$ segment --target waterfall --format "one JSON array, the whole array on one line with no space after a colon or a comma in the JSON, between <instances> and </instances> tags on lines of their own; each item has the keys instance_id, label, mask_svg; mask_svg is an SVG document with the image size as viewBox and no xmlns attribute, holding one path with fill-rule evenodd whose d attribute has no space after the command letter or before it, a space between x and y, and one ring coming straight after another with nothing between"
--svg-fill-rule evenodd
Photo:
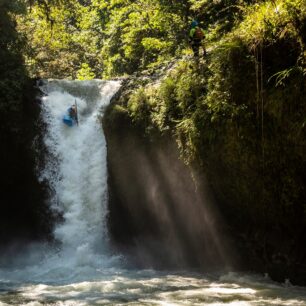
<instances>
[{"instance_id":1,"label":"waterfall","mask_svg":"<svg viewBox=\"0 0 306 306\"><path fill-rule=\"evenodd\" d=\"M101 261L106 260L100 254L104 254L107 246L107 231L106 227L107 205L107 181L106 144L100 118L103 114L103 110L119 87L121 83L114 81L102 81L98 80L86 81L47 81L40 89L46 94L42 101L42 115L47 128L44 136L44 140L48 153L47 162L39 178L47 181L52 191L53 195L50 201L53 210L59 212L63 217L63 221L56 225L54 232L54 237L60 244L60 253L61 261L72 267L88 265L101 265ZM79 125L71 127L65 125L62 121L62 117L70 106L76 102L78 109Z\"/></svg>"}]
</instances>

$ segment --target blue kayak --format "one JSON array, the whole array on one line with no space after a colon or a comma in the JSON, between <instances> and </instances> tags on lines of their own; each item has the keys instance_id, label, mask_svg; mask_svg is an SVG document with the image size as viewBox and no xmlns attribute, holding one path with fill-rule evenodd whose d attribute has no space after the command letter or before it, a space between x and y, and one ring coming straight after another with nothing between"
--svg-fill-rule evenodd
<instances>
[{"instance_id":1,"label":"blue kayak","mask_svg":"<svg viewBox=\"0 0 306 306\"><path fill-rule=\"evenodd\" d=\"M66 125L71 127L76 124L75 120L68 115L67 114L63 116L63 121Z\"/></svg>"}]
</instances>

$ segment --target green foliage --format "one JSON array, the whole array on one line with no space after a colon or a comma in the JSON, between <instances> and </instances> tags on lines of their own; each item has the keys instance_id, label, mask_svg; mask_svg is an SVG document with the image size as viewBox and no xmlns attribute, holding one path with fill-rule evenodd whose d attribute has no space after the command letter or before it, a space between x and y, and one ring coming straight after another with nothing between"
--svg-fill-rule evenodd
<instances>
[{"instance_id":1,"label":"green foliage","mask_svg":"<svg viewBox=\"0 0 306 306\"><path fill-rule=\"evenodd\" d=\"M199 130L196 125L195 120L192 118L185 118L178 123L176 127L176 135L178 146L182 153L184 160L187 164L191 162L195 157L198 157L198 144L200 135Z\"/></svg>"},{"instance_id":2,"label":"green foliage","mask_svg":"<svg viewBox=\"0 0 306 306\"><path fill-rule=\"evenodd\" d=\"M95 74L94 73L87 63L82 63L80 68L77 73L77 79L80 80L90 80L95 78Z\"/></svg>"},{"instance_id":3,"label":"green foliage","mask_svg":"<svg viewBox=\"0 0 306 306\"><path fill-rule=\"evenodd\" d=\"M128 110L129 114L133 119L134 123L143 128L147 128L149 125L150 116L151 108L150 102L146 93L144 89L140 88L140 89L136 90L134 94L130 97L128 104Z\"/></svg>"},{"instance_id":4,"label":"green foliage","mask_svg":"<svg viewBox=\"0 0 306 306\"><path fill-rule=\"evenodd\" d=\"M158 0L150 1L143 0L138 2L128 1L130 5L119 5L111 10L110 21L106 28L106 32L107 36L102 51L104 58L104 76L115 75L126 73L130 74L136 71L147 67L166 58L174 55L177 49L177 43L178 37L184 29L184 25L179 15L169 12L163 10L163 7Z\"/></svg>"},{"instance_id":5,"label":"green foliage","mask_svg":"<svg viewBox=\"0 0 306 306\"><path fill-rule=\"evenodd\" d=\"M239 22L243 19L244 11L248 5L257 2L261 2L263 1L247 0L216 0L212 1L208 0L190 0L191 5L190 9L193 14L197 16L198 20L202 21L202 26L209 29L209 36L211 40L217 41L220 37L222 35L231 31L235 26Z\"/></svg>"},{"instance_id":6,"label":"green foliage","mask_svg":"<svg viewBox=\"0 0 306 306\"><path fill-rule=\"evenodd\" d=\"M24 41L18 34L15 28L15 22L16 14L22 13L24 8L20 2L11 3L13 2L7 0L7 1L1 0L0 21L0 42L1 46L0 51L0 116L2 137L6 134L13 133L17 138L17 132L20 131L20 126L19 121L21 117L23 94L23 89L24 85L27 80L27 76L26 71L23 65L22 49L24 48Z\"/></svg>"},{"instance_id":7,"label":"green foliage","mask_svg":"<svg viewBox=\"0 0 306 306\"><path fill-rule=\"evenodd\" d=\"M25 17L19 19L18 28L26 37L29 42L26 57L31 74L47 77L56 77L75 78L77 71L81 69L81 63L87 63L97 78L102 77L106 78L133 73L140 70L155 66L180 54L185 54L189 52L186 43L190 21L194 18L198 19L208 31L207 40L216 45L223 40L232 41L231 36L241 37L253 51L264 40L272 44L280 38L298 41L301 50L298 65L304 66L305 58L304 52L306 39L305 34L305 3L301 0L258 1L248 0L222 1L192 0L188 1L140 0L136 1L128 0L102 0L80 1L76 0L62 1L30 1L28 13Z\"/></svg>"},{"instance_id":8,"label":"green foliage","mask_svg":"<svg viewBox=\"0 0 306 306\"><path fill-rule=\"evenodd\" d=\"M275 79L275 85L276 87L281 86L285 86L286 82L286 80L292 76L292 74L297 73L301 73L304 71L300 68L302 67L298 67L294 66L296 67L289 68L278 72L270 77L268 81L269 82Z\"/></svg>"},{"instance_id":9,"label":"green foliage","mask_svg":"<svg viewBox=\"0 0 306 306\"><path fill-rule=\"evenodd\" d=\"M98 17L90 11L89 7L83 6L76 1L71 0L67 3L60 3L48 6L48 13L46 14L45 6L38 4L33 4L27 15L19 19L18 27L19 31L24 33L28 41L28 48L25 55L29 66L30 75L45 77L72 78L76 78L76 72L80 67L82 62L88 63L89 67L95 67L96 71L102 66L99 63L99 56L95 57L97 54L97 49L95 46L99 44L98 38L93 30L89 30L89 24L94 23Z\"/></svg>"},{"instance_id":10,"label":"green foliage","mask_svg":"<svg viewBox=\"0 0 306 306\"><path fill-rule=\"evenodd\" d=\"M175 1L171 4L164 1L157 0L149 1L145 0L133 1L129 0L121 1L94 0L87 2L75 0L69 0L68 2L56 1L32 1L27 15L19 19L18 28L26 37L29 43L26 55L31 74L46 77L55 77L76 78L76 71L80 69L80 63L87 63L97 77L109 77L132 73L140 69L152 66L172 57L185 47L188 18L185 14L182 20L182 15L188 7L188 1L184 2Z\"/></svg>"}]
</instances>

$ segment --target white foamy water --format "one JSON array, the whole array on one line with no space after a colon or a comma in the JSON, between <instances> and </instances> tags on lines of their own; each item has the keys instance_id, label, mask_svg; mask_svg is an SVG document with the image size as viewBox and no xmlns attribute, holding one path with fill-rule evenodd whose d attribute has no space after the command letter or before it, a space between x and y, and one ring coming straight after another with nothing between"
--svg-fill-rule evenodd
<instances>
[{"instance_id":1,"label":"white foamy water","mask_svg":"<svg viewBox=\"0 0 306 306\"><path fill-rule=\"evenodd\" d=\"M27 265L20 265L0 268L0 306L15 305L39 306L44 305L62 306L89 305L222 305L235 305L239 306L254 305L306 305L306 292L305 288L275 283L264 277L231 273L224 275L206 275L187 272L164 272L149 270L125 270L121 258L110 253L108 249L108 238L106 226L107 206L107 185L106 144L99 117L112 96L120 86L118 82L105 82L96 80L83 82L71 81L51 81L41 89L47 94L43 99L43 118L47 126L45 141L49 154L47 165L41 173L41 179L48 182L53 192L50 203L53 209L63 214L63 221L55 227L54 236L58 242L58 246L34 245L24 257L28 257ZM69 128L62 123L62 116L75 101L78 105L80 126Z\"/></svg>"},{"instance_id":2,"label":"white foamy water","mask_svg":"<svg viewBox=\"0 0 306 306\"><path fill-rule=\"evenodd\" d=\"M95 274L97 269L111 267L119 258L108 253L108 240L106 227L107 205L108 198L107 189L106 143L101 124L101 118L104 109L109 103L111 98L120 86L120 82L95 80L91 81L53 81L45 82L41 89L46 94L42 99L42 118L46 125L44 140L47 151L46 165L40 174L40 180L46 180L52 192L50 200L51 208L62 216L62 221L55 226L54 235L56 246L36 245L32 247L26 256L31 257L28 261L30 265L21 270L14 271L2 269L1 274L13 281L17 281L31 279L37 281L64 281L72 279L82 279ZM71 127L65 125L62 120L63 116L71 105L77 103L78 109L79 125Z\"/></svg>"},{"instance_id":3,"label":"white foamy water","mask_svg":"<svg viewBox=\"0 0 306 306\"><path fill-rule=\"evenodd\" d=\"M168 305L179 305L198 306L202 305L219 306L223 305L242 306L249 306L254 305L263 306L273 305L277 306L306 305L306 295L305 288L297 287L290 287L272 282L259 276L247 276L231 273L220 277L189 273L171 273L152 271L132 271L116 269L107 269L98 273L91 279L81 281L42 283L29 282L16 285L0 282L2 289L0 293L0 305L23 305L32 306L51 305L55 306L62 305L68 306L83 305Z\"/></svg>"},{"instance_id":4,"label":"white foamy water","mask_svg":"<svg viewBox=\"0 0 306 306\"><path fill-rule=\"evenodd\" d=\"M41 175L41 179L46 179L52 187L54 194L52 201L53 209L59 210L64 218L64 222L56 227L54 236L62 244L61 251L71 261L75 261L75 265L95 262L94 257L95 253L103 253L107 239L106 225L107 203L107 178L106 155L106 144L100 121L101 109L109 103L110 99L120 86L118 82L105 82L96 80L83 82L55 81L43 87L47 94L43 101L43 115L48 127L48 131L45 137L45 142L51 155L46 168ZM64 125L61 119L66 111L74 102L78 103L79 125L71 127Z\"/></svg>"}]
</instances>

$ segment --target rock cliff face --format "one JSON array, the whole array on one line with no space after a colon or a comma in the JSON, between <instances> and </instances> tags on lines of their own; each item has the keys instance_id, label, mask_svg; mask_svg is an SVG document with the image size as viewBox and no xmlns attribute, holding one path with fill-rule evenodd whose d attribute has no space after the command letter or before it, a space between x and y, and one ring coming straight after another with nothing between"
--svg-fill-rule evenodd
<instances>
[{"instance_id":1,"label":"rock cliff face","mask_svg":"<svg viewBox=\"0 0 306 306\"><path fill-rule=\"evenodd\" d=\"M0 212L0 248L4 247L1 253L3 254L4 250L9 250L8 245L14 245L18 248L26 244L30 241L37 241L50 237L51 230L54 219L47 205L48 189L46 185L38 180L36 170L39 165L38 161L43 154L42 143L39 136L44 132L43 127L39 121L40 104L40 98L35 98L39 93L33 88L34 82L30 81L25 87L24 92L20 115L16 124L16 131L12 131L12 129L4 128L2 123L1 136L0 163L0 201L1 205Z\"/></svg>"},{"instance_id":2,"label":"rock cliff face","mask_svg":"<svg viewBox=\"0 0 306 306\"><path fill-rule=\"evenodd\" d=\"M109 189L109 224L110 232L116 247L130 254L136 263L143 267L171 268L194 267L206 269L232 266L232 251L224 234L225 224L221 219L204 177L199 177L197 173L188 167L180 160L178 151L175 141L168 135L152 138L145 138L124 113L113 109L119 106L114 103L109 108L104 118L104 128L106 136L108 149Z\"/></svg>"},{"instance_id":3,"label":"rock cliff face","mask_svg":"<svg viewBox=\"0 0 306 306\"><path fill-rule=\"evenodd\" d=\"M115 246L130 253L132 258L142 266L171 267L223 268L231 265L235 268L267 273L275 280L283 281L288 277L292 283L305 284L305 248L302 242L302 238L305 231L301 217L296 218L296 228L291 215L287 215L287 220L278 216L277 199L270 198L269 215L257 205L250 205L256 202L256 193L259 200L261 193L256 191L260 182L251 183L257 177L255 172L243 178L244 168L225 169L224 164L233 154L243 168L243 160L230 148L225 151L221 148L207 158L205 165L195 162L191 168L182 161L173 133L150 129L150 125L139 120L136 122L129 112L128 101L134 89L145 85L149 80L140 79L125 82L107 110L103 121L108 147L109 189L110 204L109 223L110 232ZM297 205L293 215L299 214ZM242 190L231 188L240 185ZM229 130L227 141L231 141Z\"/></svg>"}]
</instances>

